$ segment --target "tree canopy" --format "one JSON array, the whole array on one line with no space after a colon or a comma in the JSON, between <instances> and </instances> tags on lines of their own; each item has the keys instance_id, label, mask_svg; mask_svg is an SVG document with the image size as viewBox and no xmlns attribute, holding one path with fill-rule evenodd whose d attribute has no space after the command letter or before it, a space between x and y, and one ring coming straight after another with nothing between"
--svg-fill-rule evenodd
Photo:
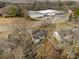
<instances>
[{"instance_id":1,"label":"tree canopy","mask_svg":"<svg viewBox=\"0 0 79 59\"><path fill-rule=\"evenodd\" d=\"M72 11L74 12L74 16L77 17L79 16L79 8L76 8Z\"/></svg>"}]
</instances>

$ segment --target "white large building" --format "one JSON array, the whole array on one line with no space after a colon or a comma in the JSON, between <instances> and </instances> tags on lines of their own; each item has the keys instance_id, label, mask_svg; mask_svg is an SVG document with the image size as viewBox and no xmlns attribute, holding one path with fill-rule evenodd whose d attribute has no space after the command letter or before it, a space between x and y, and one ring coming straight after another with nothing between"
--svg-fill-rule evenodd
<instances>
[{"instance_id":1,"label":"white large building","mask_svg":"<svg viewBox=\"0 0 79 59\"><path fill-rule=\"evenodd\" d=\"M65 12L61 11L48 9L49 10L45 10L35 11L28 11L28 14L31 18L38 19L42 20L40 19L45 20L49 20L47 19L53 20L57 20L55 21L60 20L68 20L69 18L69 14Z\"/></svg>"}]
</instances>

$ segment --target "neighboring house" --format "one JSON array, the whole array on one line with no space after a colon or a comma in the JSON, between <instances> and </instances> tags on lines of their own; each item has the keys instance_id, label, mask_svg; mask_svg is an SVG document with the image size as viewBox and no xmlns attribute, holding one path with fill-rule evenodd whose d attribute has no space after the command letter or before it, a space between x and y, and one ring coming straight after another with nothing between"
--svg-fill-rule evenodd
<instances>
[{"instance_id":1,"label":"neighboring house","mask_svg":"<svg viewBox=\"0 0 79 59\"><path fill-rule=\"evenodd\" d=\"M59 20L68 20L69 18L69 13L67 13L62 11L47 9L49 10L45 10L35 11L28 11L28 14L31 18L38 19L42 20L40 19L45 20L49 20L47 19L55 21L56 19L56 21Z\"/></svg>"},{"instance_id":2,"label":"neighboring house","mask_svg":"<svg viewBox=\"0 0 79 59\"><path fill-rule=\"evenodd\" d=\"M78 39L79 37L79 28L72 28L70 29L65 29L54 32L53 31L53 36L59 41L71 41L75 39Z\"/></svg>"}]
</instances>

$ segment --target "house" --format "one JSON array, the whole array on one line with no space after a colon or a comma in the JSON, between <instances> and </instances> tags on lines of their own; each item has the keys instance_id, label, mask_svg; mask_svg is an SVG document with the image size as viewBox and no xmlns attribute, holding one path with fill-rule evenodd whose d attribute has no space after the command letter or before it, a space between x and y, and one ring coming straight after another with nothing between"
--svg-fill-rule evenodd
<instances>
[{"instance_id":1,"label":"house","mask_svg":"<svg viewBox=\"0 0 79 59\"><path fill-rule=\"evenodd\" d=\"M44 20L48 20L49 19L53 21L57 21L58 19L58 21L63 20L68 20L69 18L69 14L65 12L56 10L48 9L49 10L45 10L35 11L28 11L28 15L33 18L35 19L39 19L42 20L40 19Z\"/></svg>"},{"instance_id":2,"label":"house","mask_svg":"<svg viewBox=\"0 0 79 59\"><path fill-rule=\"evenodd\" d=\"M67 41L67 42L71 41L75 39L78 39L79 37L79 28L73 28L69 29L62 29L58 31L54 32L53 31L53 36L59 41Z\"/></svg>"}]
</instances>

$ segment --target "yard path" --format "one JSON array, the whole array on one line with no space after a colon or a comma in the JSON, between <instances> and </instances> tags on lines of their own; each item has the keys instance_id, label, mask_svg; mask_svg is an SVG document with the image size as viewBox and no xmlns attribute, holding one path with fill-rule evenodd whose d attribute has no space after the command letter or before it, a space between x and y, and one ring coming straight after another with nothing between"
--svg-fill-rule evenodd
<instances>
[{"instance_id":1,"label":"yard path","mask_svg":"<svg viewBox=\"0 0 79 59\"><path fill-rule=\"evenodd\" d=\"M42 22L40 21L30 21L26 19L22 18L0 18L0 31L7 31L15 29L17 25L19 26L23 26L23 25L27 27L28 28L35 27L41 25Z\"/></svg>"},{"instance_id":2,"label":"yard path","mask_svg":"<svg viewBox=\"0 0 79 59\"><path fill-rule=\"evenodd\" d=\"M10 32L10 33L16 29L18 24L18 26L26 27L28 29L34 27L42 25L40 24L44 22L40 21L30 21L26 19L22 18L0 18L0 33L2 35L1 33L6 33Z\"/></svg>"}]
</instances>

